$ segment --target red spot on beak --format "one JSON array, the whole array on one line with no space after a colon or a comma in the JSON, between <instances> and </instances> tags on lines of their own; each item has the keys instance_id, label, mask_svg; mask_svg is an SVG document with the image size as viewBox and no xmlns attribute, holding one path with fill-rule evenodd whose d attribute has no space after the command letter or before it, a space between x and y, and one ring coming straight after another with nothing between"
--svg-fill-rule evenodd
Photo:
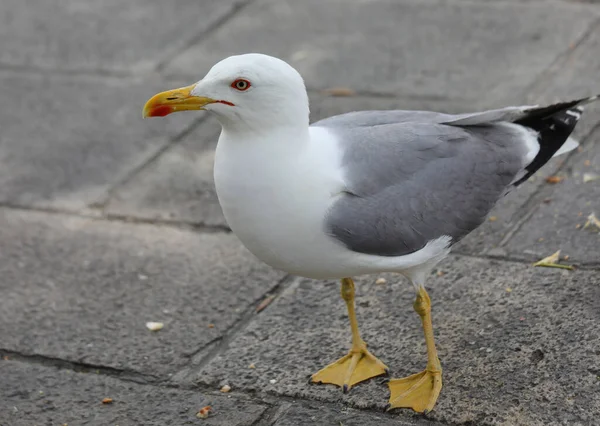
<instances>
[{"instance_id":1,"label":"red spot on beak","mask_svg":"<svg viewBox=\"0 0 600 426\"><path fill-rule=\"evenodd\" d=\"M163 117L173 112L173 108L166 105L159 105L151 110L149 116L152 117Z\"/></svg>"},{"instance_id":2,"label":"red spot on beak","mask_svg":"<svg viewBox=\"0 0 600 426\"><path fill-rule=\"evenodd\" d=\"M234 106L236 105L228 101L223 100L219 100L214 102L219 103L220 103L230 106Z\"/></svg>"}]
</instances>

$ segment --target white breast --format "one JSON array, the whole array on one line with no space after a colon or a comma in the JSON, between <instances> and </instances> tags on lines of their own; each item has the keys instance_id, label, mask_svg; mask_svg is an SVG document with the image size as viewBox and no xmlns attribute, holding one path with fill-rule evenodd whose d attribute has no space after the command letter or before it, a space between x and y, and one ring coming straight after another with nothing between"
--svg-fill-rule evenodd
<instances>
[{"instance_id":1,"label":"white breast","mask_svg":"<svg viewBox=\"0 0 600 426\"><path fill-rule=\"evenodd\" d=\"M330 268L331 257L321 255L324 250L342 250L339 244L324 234L324 217L334 197L343 188L342 179L339 170L339 155L333 138L329 137L325 129L310 129L311 139L285 140L237 140L225 134L221 135L216 151L214 176L218 197L228 224L241 241L252 253L271 266L299 275L314 276L316 271Z\"/></svg>"}]
</instances>

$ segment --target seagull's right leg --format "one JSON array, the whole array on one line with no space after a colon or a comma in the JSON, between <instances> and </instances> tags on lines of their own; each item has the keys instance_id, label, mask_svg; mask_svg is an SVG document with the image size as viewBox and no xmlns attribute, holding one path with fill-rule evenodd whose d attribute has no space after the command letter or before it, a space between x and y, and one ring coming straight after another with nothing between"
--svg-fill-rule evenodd
<instances>
[{"instance_id":1,"label":"seagull's right leg","mask_svg":"<svg viewBox=\"0 0 600 426\"><path fill-rule=\"evenodd\" d=\"M311 382L335 384L342 387L345 393L354 385L367 379L388 373L388 368L377 358L367 350L367 346L360 336L355 311L354 300L355 292L354 283L351 278L345 278L341 280L341 295L346 303L352 332L352 347L348 354L314 374L311 378Z\"/></svg>"},{"instance_id":2,"label":"seagull's right leg","mask_svg":"<svg viewBox=\"0 0 600 426\"><path fill-rule=\"evenodd\" d=\"M442 386L442 370L435 346L432 326L431 313L431 304L429 296L423 286L419 285L417 291L417 295L414 305L414 309L421 318L426 342L428 358L426 369L419 373L400 379L391 379L388 384L390 391L390 397L388 409L399 408L410 408L417 412L428 412L432 410L439 396Z\"/></svg>"}]
</instances>

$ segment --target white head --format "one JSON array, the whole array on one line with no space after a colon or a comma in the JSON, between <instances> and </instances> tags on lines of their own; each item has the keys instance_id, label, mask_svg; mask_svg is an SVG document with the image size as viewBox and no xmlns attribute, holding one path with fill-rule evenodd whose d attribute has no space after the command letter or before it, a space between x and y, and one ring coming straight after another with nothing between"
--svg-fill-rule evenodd
<instances>
[{"instance_id":1,"label":"white head","mask_svg":"<svg viewBox=\"0 0 600 426\"><path fill-rule=\"evenodd\" d=\"M282 60L262 54L246 54L227 58L213 66L204 78L195 84L182 88L157 94L147 102L144 108L144 117L164 116L173 112L188 110L206 110L214 113L226 131L237 132L252 132L275 127L283 127L308 128L309 118L309 110L308 99L303 79L295 69Z\"/></svg>"}]
</instances>

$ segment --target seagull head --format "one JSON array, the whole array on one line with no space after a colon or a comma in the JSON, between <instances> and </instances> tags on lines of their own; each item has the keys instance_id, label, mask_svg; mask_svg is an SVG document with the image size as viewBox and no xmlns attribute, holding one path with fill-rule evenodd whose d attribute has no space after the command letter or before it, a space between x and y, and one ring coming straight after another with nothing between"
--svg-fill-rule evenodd
<instances>
[{"instance_id":1,"label":"seagull head","mask_svg":"<svg viewBox=\"0 0 600 426\"><path fill-rule=\"evenodd\" d=\"M175 112L190 110L205 110L214 114L225 130L244 131L280 126L288 128L301 126L308 127L309 113L308 97L302 77L294 68L282 60L262 54L245 54L227 58L214 65L203 79L189 86L163 92L152 97L145 105L143 111L143 117L162 117Z\"/></svg>"}]
</instances>

